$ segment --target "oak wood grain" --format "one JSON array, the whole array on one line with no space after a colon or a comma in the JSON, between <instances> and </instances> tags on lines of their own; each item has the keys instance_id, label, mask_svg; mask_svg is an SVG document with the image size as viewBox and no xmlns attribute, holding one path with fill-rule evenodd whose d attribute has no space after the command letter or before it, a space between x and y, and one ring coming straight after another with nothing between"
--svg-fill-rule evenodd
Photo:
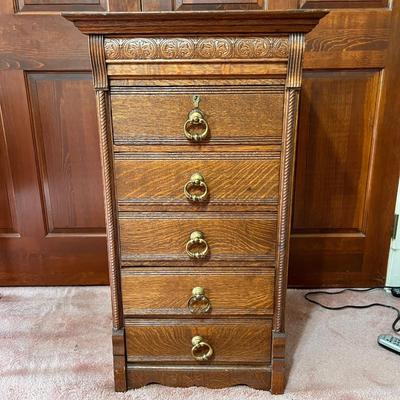
<instances>
[{"instance_id":1,"label":"oak wood grain","mask_svg":"<svg viewBox=\"0 0 400 400\"><path fill-rule=\"evenodd\" d=\"M227 74L233 78L252 77L256 78L269 77L276 77L280 79L286 75L287 70L285 62L267 63L258 63L240 60L234 63L219 62L201 63L187 62L184 69L182 69L182 62L170 62L163 64L153 63L149 62L145 63L122 63L108 64L108 73L110 77L115 79L119 77L123 79L130 76L142 79L146 76L153 76L157 78L166 77L175 78L178 74L190 78L205 77L220 78Z\"/></svg>"},{"instance_id":2,"label":"oak wood grain","mask_svg":"<svg viewBox=\"0 0 400 400\"><path fill-rule=\"evenodd\" d=\"M141 9L141 3L143 3L139 0L108 0L109 11L123 12L127 12L144 11L142 10Z\"/></svg>"},{"instance_id":3,"label":"oak wood grain","mask_svg":"<svg viewBox=\"0 0 400 400\"><path fill-rule=\"evenodd\" d=\"M335 10L322 20L320 25L307 36L304 64L305 70L326 70L373 68L383 68L385 64L385 55L387 48L390 29L390 10L384 9L370 9L359 9Z\"/></svg>"},{"instance_id":4,"label":"oak wood grain","mask_svg":"<svg viewBox=\"0 0 400 400\"><path fill-rule=\"evenodd\" d=\"M105 234L104 224L103 197L97 192L101 185L101 168L99 152L88 150L99 147L99 140L95 133L96 129L95 101L92 96L92 85L89 73L34 73L28 75L34 131L40 176L41 189L43 193L47 233L57 234L62 233L76 234L83 233L90 233ZM70 118L70 114L76 106L75 118ZM85 142L85 146L80 145Z\"/></svg>"},{"instance_id":5,"label":"oak wood grain","mask_svg":"<svg viewBox=\"0 0 400 400\"><path fill-rule=\"evenodd\" d=\"M237 155L242 153L253 154L258 156L262 156L259 152L266 153L276 153L281 151L281 147L282 137L271 137L265 139L266 144L260 144L256 145L252 144L243 144L239 146L233 142L230 144L225 144L213 145L208 142L203 142L195 143L189 142L178 145L170 144L148 144L144 149L143 145L137 144L113 144L113 154L117 157L123 158L122 153L131 153L126 156L129 157L132 153L139 155L145 151L145 154L158 153L158 154L162 153L166 156L170 153L185 153L185 157L188 158L189 154L196 155L204 152L208 154L215 153L227 153Z\"/></svg>"},{"instance_id":6,"label":"oak wood grain","mask_svg":"<svg viewBox=\"0 0 400 400\"><path fill-rule=\"evenodd\" d=\"M120 140L136 143L148 142L161 143L188 143L183 133L183 125L188 118L188 114L194 107L192 99L194 95L199 95L201 99L199 105L209 126L210 131L207 142L211 143L232 140L244 142L259 141L268 136L280 137L282 133L281 124L283 113L283 87L267 87L262 89L249 87L206 88L195 87L191 88L155 88L139 89L130 88L126 90L113 88L111 99L112 107L114 139L117 144ZM262 113L264 118L258 118Z\"/></svg>"},{"instance_id":7,"label":"oak wood grain","mask_svg":"<svg viewBox=\"0 0 400 400\"><path fill-rule=\"evenodd\" d=\"M245 213L240 214L226 213L137 213L120 213L119 223L122 265L176 265L183 264L196 266L237 264L246 265L271 265L275 259L277 222L275 214ZM193 260L186 254L185 247L190 238L190 234L197 230L202 231L209 247L209 254L206 258Z\"/></svg>"},{"instance_id":8,"label":"oak wood grain","mask_svg":"<svg viewBox=\"0 0 400 400\"><path fill-rule=\"evenodd\" d=\"M127 390L127 368L126 361L125 336L125 332L124 328L116 330L114 328L112 332L113 352L114 382L116 392L123 392Z\"/></svg>"},{"instance_id":9,"label":"oak wood grain","mask_svg":"<svg viewBox=\"0 0 400 400\"><path fill-rule=\"evenodd\" d=\"M177 153L162 154L146 153L148 154L132 155L120 154L115 160L116 195L120 206L138 205L181 206L188 210L210 208L214 205L228 205L235 206L240 204L263 205L277 205L279 197L279 189L278 185L280 162L280 153L262 154L258 155L242 153L238 156L234 154L206 154L204 158L195 155L187 157ZM208 189L208 196L203 202L194 202L187 199L183 191L192 174L197 172L201 174ZM195 188L191 188L190 192L200 192Z\"/></svg>"},{"instance_id":10,"label":"oak wood grain","mask_svg":"<svg viewBox=\"0 0 400 400\"><path fill-rule=\"evenodd\" d=\"M286 356L285 351L286 337L285 333L273 332L272 335L272 365L271 388L271 394L280 394L284 392L286 381L286 373L285 369L286 363L285 358Z\"/></svg>"},{"instance_id":11,"label":"oak wood grain","mask_svg":"<svg viewBox=\"0 0 400 400\"><path fill-rule=\"evenodd\" d=\"M228 76L221 79L216 78L211 80L209 79L198 77L194 80L181 78L177 79L155 79L147 79L144 76L143 79L135 78L137 79L128 79L130 78L122 79L123 78L117 79L109 78L109 87L155 87L178 87L182 86L184 87L196 85L202 87L218 86L222 88L226 86L240 86L259 85L276 86L278 85L285 86L285 78L278 78L274 77L270 78L266 77L254 78L244 78L230 79Z\"/></svg>"},{"instance_id":12,"label":"oak wood grain","mask_svg":"<svg viewBox=\"0 0 400 400\"><path fill-rule=\"evenodd\" d=\"M166 34L188 34L192 35L216 33L221 34L232 33L241 34L249 33L253 34L302 32L306 33L312 30L327 13L327 10L308 10L274 11L264 12L263 11L245 11L227 12L209 11L185 12L184 18L177 12L131 13L62 13L64 17L73 23L82 32L86 34L126 34L159 34L162 25L161 33Z\"/></svg>"},{"instance_id":13,"label":"oak wood grain","mask_svg":"<svg viewBox=\"0 0 400 400\"><path fill-rule=\"evenodd\" d=\"M15 5L16 12L35 12L39 13L63 11L107 11L107 0L13 0Z\"/></svg>"},{"instance_id":14,"label":"oak wood grain","mask_svg":"<svg viewBox=\"0 0 400 400\"><path fill-rule=\"evenodd\" d=\"M391 3L393 8L392 14L389 47L386 59L386 67L382 84L381 101L377 118L376 132L378 132L375 144L375 164L371 172L370 194L369 198L370 206L370 217L367 229L367 239L365 245L365 262L363 270L366 276L382 285L385 281L387 268L387 260L393 228L393 222L396 199L396 188L398 184L400 165L400 135L398 134L399 116L395 110L400 110L400 96L396 82L398 81L398 74L400 70L399 46L400 34L400 4L397 0Z\"/></svg>"},{"instance_id":15,"label":"oak wood grain","mask_svg":"<svg viewBox=\"0 0 400 400\"><path fill-rule=\"evenodd\" d=\"M176 363L197 364L216 364L233 363L237 364L256 363L269 363L271 355L271 320L232 319L227 320L148 320L126 319L126 330L127 358L128 362ZM191 352L191 338L199 334L215 350L211 361L199 362L193 359Z\"/></svg>"},{"instance_id":16,"label":"oak wood grain","mask_svg":"<svg viewBox=\"0 0 400 400\"><path fill-rule=\"evenodd\" d=\"M174 0L172 9L177 11L204 10L259 10L266 9L267 5L266 1L262 0Z\"/></svg>"},{"instance_id":17,"label":"oak wood grain","mask_svg":"<svg viewBox=\"0 0 400 400\"><path fill-rule=\"evenodd\" d=\"M95 168L98 158L96 138L91 136L93 132L89 117L85 132L81 133L81 140L87 140L91 145L86 148L80 147L72 149L67 146L67 139L74 143L75 137L70 137L72 125L79 128L83 122L64 122L64 131L59 130L60 125L56 124L49 128L55 120L67 118L71 110L69 106L69 94L91 91L87 83L87 75L80 75L81 80L69 81L65 73L61 73L59 85L51 79L54 75L46 75L51 78L41 88L42 101L39 106L32 110L32 102L27 91L29 77L20 70L0 71L0 113L2 117L2 128L0 132L5 139L6 147L3 140L2 151L7 151L6 155L1 154L3 163L9 161L11 183L7 183L8 201L12 201L15 219L5 216L4 221L4 236L0 238L0 282L4 285L54 285L99 284L107 282L105 234L102 228L102 211L93 209L84 216L77 205L69 203L55 193L51 200L61 199L63 206L58 207L52 217L61 231L50 233L46 221L46 210L39 173L37 146L35 142L32 121L32 112L38 112L41 106L47 105L56 108L57 96L53 97L53 101L47 102L52 93L64 97L64 107L58 115L55 111L46 116L46 110L42 110L42 119L46 132L42 131L45 135L51 131L61 138L56 144L51 138L46 142L47 150L58 151L64 147L64 154L73 153L57 160L50 154L49 166L56 169L51 171L53 180L51 182L52 189L59 184L55 171L71 174L61 178L66 182L70 182L76 193L69 192L65 185L61 189L70 199L79 198L81 194L80 178L90 171L93 180L85 184L96 192L96 181L99 171ZM86 171L82 171L67 167L70 159L81 165L85 165L83 159L92 160L92 165L86 166ZM93 110L92 100L89 95L80 99L74 104L80 104L84 110ZM92 204L96 205L101 196L101 191ZM74 158L78 153L82 159ZM2 172L7 174L7 166ZM54 90L56 85L60 91Z\"/></svg>"},{"instance_id":18,"label":"oak wood grain","mask_svg":"<svg viewBox=\"0 0 400 400\"><path fill-rule=\"evenodd\" d=\"M5 137L4 122L0 106L0 237L12 237L19 236L18 231L16 210L15 197L15 191L11 168L9 150L6 135Z\"/></svg>"},{"instance_id":19,"label":"oak wood grain","mask_svg":"<svg viewBox=\"0 0 400 400\"><path fill-rule=\"evenodd\" d=\"M363 9L368 8L385 8L389 6L389 0L300 0L300 8L305 9L316 9L321 8L330 9L343 8L341 9L354 8L359 8Z\"/></svg>"},{"instance_id":20,"label":"oak wood grain","mask_svg":"<svg viewBox=\"0 0 400 400\"><path fill-rule=\"evenodd\" d=\"M150 37L105 38L106 63L132 63L137 60L146 60L149 64L161 60L168 62L173 60L198 63L206 60L211 61L227 61L235 63L241 60L251 61L260 60L272 62L285 62L288 56L288 39L287 35L279 36L242 36L220 37L216 36L194 37Z\"/></svg>"},{"instance_id":21,"label":"oak wood grain","mask_svg":"<svg viewBox=\"0 0 400 400\"><path fill-rule=\"evenodd\" d=\"M108 143L107 172L116 162L116 179L126 192L116 191L116 197L121 196L116 223L118 231L109 232L109 243L118 244L120 265L110 264L112 273L122 267L123 288L121 296L124 303L127 363L139 365L128 373L128 386L135 376L144 384L150 379L167 384L187 385L193 374L190 368L209 365L195 382L203 382L206 375L211 377L210 386L219 386L224 373L228 382L249 383L262 388L270 387L271 335L284 332L284 311L293 162L298 104L305 35L325 12L290 13L290 24L286 13L188 13L184 17L169 13L136 14L92 15L75 14L68 17L84 32L92 34L90 44L98 46L96 51L91 50L96 89L108 89L103 66L107 60L107 75L113 82L111 89L111 109L100 107L101 136L114 139L113 147ZM184 174L192 167L200 168L210 179L210 202L215 191L220 203L218 209L196 207L172 211L169 202L179 203L178 192ZM200 107L210 125L210 136L203 146L195 145L188 152L182 130L188 114L194 107L192 95L201 96ZM211 304L210 314L199 317L187 313L187 299L198 280ZM214 350L212 358L204 362L195 361L191 342L194 335L200 335ZM194 230L202 230L209 252L201 259L191 258L187 245L200 251L205 246L189 240ZM283 358L277 358L271 368L274 392L283 392ZM116 199L109 190L106 202L107 210L116 210ZM241 365L250 366L239 381L234 369ZM104 57L101 50L102 34L117 29L117 33L105 38ZM254 36L285 31L271 40ZM170 78L186 80L186 84L162 84ZM216 369L212 375L208 374L215 366L236 366L224 372ZM174 366L180 371L173 379L166 369ZM240 145L257 147L254 153L244 152ZM263 203L277 208L268 211L256 207ZM223 150L224 146L239 146L240 152ZM274 152L265 152L265 146L281 146ZM272 43L286 43L284 47L267 47ZM119 291L119 279L114 279L113 289ZM104 91L97 91L98 99L106 99ZM214 85L201 85L207 79L216 81ZM158 86L149 86L145 81L154 79ZM238 190L234 197L225 197L231 190ZM163 32L161 37L158 24L162 19ZM257 184L252 175L265 179ZM264 367L263 371L250 370L255 366ZM242 183L235 188L235 175ZM172 186L158 176L164 174ZM205 42L215 47L202 49ZM114 182L107 180L108 187L113 188ZM240 299L235 294L238 290L243 292ZM141 84L132 86L136 77ZM227 76L230 84L221 83ZM128 209L131 202L136 208Z\"/></svg>"},{"instance_id":22,"label":"oak wood grain","mask_svg":"<svg viewBox=\"0 0 400 400\"><path fill-rule=\"evenodd\" d=\"M300 112L304 115L299 125L299 157L297 161L293 225L293 233L314 232L365 232L366 220L366 197L371 155L379 85L379 70L343 71L307 72L304 79ZM324 94L330 92L337 102ZM318 118L323 112L324 118Z\"/></svg>"},{"instance_id":23,"label":"oak wood grain","mask_svg":"<svg viewBox=\"0 0 400 400\"><path fill-rule=\"evenodd\" d=\"M128 362L127 370L128 388L138 388L148 384L155 383L177 387L184 387L201 386L215 389L238 385L246 385L259 390L269 390L271 383L271 370L270 366L210 365L203 365L199 366L193 365L186 365L182 366L176 365L151 365L129 364Z\"/></svg>"},{"instance_id":24,"label":"oak wood grain","mask_svg":"<svg viewBox=\"0 0 400 400\"><path fill-rule=\"evenodd\" d=\"M274 292L274 269L256 270L249 270L248 268L223 270L214 268L210 269L200 268L164 270L157 268L133 268L122 270L122 295L124 312L125 316L138 316L142 315L155 316L167 316L178 315L184 317L194 317L188 307L188 301L192 295L192 289L196 287L202 287L211 305L210 311L203 314L198 314L194 316L207 318L215 316L228 315L269 315L273 314Z\"/></svg>"}]
</instances>

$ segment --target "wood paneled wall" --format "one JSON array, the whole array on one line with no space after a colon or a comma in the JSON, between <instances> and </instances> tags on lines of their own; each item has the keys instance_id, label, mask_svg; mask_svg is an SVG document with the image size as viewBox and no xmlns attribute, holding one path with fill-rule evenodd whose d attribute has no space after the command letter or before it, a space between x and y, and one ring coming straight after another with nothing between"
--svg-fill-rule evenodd
<instances>
[{"instance_id":1,"label":"wood paneled wall","mask_svg":"<svg viewBox=\"0 0 400 400\"><path fill-rule=\"evenodd\" d=\"M96 10L106 6L106 2L94 0L64 1L38 1L22 0L13 2L9 0L0 2L0 150L2 167L0 173L0 284L7 285L98 284L107 282L106 252L103 201L101 186L101 171L94 92L92 85L87 45L85 38L53 11L69 9Z\"/></svg>"},{"instance_id":2,"label":"wood paneled wall","mask_svg":"<svg viewBox=\"0 0 400 400\"><path fill-rule=\"evenodd\" d=\"M395 130L389 122L396 99L392 91L400 68L392 59L400 43L399 35L390 37L393 11L389 1L381 0L172 0L6 0L0 3L0 174L0 285L98 284L107 282L104 218L95 106L86 38L58 15L60 11L134 11L167 10L331 8L331 12L307 38L304 84L301 100L290 263L290 286L369 286L383 283L385 274L399 164L400 145Z\"/></svg>"}]
</instances>

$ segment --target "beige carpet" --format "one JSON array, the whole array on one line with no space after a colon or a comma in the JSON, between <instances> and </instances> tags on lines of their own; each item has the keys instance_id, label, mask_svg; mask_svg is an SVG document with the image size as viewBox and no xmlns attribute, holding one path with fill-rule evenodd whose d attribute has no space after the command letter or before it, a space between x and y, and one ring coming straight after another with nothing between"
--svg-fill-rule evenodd
<instances>
[{"instance_id":1,"label":"beige carpet","mask_svg":"<svg viewBox=\"0 0 400 400\"><path fill-rule=\"evenodd\" d=\"M267 392L258 391L242 386L218 390L199 388L177 389L153 385L123 394L113 393L110 331L111 327L110 316L109 289L105 287L68 287L64 288L1 288L0 311L0 400L31 400L88 399L92 400L115 399L157 400L226 400L269 399L273 397ZM288 329L289 379L286 394L275 399L396 400L400 400L400 357L377 346L376 339L379 333L389 332L394 315L394 311L378 309L354 311L328 312L308 303L302 297L303 291L288 291ZM329 299L331 304L351 302L384 301L400 306L400 301L383 292L374 292L367 294L345 294L336 299Z\"/></svg>"}]
</instances>

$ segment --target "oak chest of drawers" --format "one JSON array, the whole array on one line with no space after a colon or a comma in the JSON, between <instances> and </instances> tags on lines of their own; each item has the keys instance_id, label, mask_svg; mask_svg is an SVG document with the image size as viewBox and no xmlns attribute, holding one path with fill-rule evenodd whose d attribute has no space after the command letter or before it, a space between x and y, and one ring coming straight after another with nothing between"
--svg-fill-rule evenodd
<instances>
[{"instance_id":1,"label":"oak chest of drawers","mask_svg":"<svg viewBox=\"0 0 400 400\"><path fill-rule=\"evenodd\" d=\"M284 389L285 344L284 319L292 182L298 106L305 36L326 12L302 11L293 13L273 12L110 14L64 14L83 32L88 34L97 100L102 159L113 317L113 338L115 386L120 391L154 382L168 385L221 387L242 384L279 393Z\"/></svg>"}]
</instances>

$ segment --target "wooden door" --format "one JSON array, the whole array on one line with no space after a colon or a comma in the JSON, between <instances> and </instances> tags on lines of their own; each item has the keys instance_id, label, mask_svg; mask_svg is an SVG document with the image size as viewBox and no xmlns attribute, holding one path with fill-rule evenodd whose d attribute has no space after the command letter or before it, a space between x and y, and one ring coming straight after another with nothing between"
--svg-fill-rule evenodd
<instances>
[{"instance_id":1,"label":"wooden door","mask_svg":"<svg viewBox=\"0 0 400 400\"><path fill-rule=\"evenodd\" d=\"M290 250L289 281L290 286L370 286L384 284L393 217L396 184L398 176L400 147L397 138L399 134L384 122L393 106L382 89L384 85L396 87L395 63L389 64L387 59L400 48L400 36L393 36L391 50L388 49L392 12L391 0L252 0L220 0L142 0L143 10L258 9L295 9L326 8L332 11L307 37L304 82L301 99L291 244ZM393 1L396 11L399 2Z\"/></svg>"},{"instance_id":2,"label":"wooden door","mask_svg":"<svg viewBox=\"0 0 400 400\"><path fill-rule=\"evenodd\" d=\"M303 0L298 3L300 8L331 8L331 13L308 37L305 61L304 85L302 90L299 120L298 153L296 166L289 281L291 286L371 286L384 284L393 218L396 184L398 178L400 146L397 132L384 123L388 112L393 107L384 86L396 86L395 65L388 62L400 46L400 37L392 36L392 47L388 51L389 37L393 12L388 1L370 1Z\"/></svg>"},{"instance_id":3,"label":"wooden door","mask_svg":"<svg viewBox=\"0 0 400 400\"><path fill-rule=\"evenodd\" d=\"M58 15L61 10L107 11L107 0L1 0L0 5L0 285L13 285L100 284L107 283L106 250L101 175L94 92L92 88L90 68L86 39L69 23ZM124 1L109 1L114 8L124 10ZM134 1L129 1L133 11L137 6Z\"/></svg>"},{"instance_id":4,"label":"wooden door","mask_svg":"<svg viewBox=\"0 0 400 400\"><path fill-rule=\"evenodd\" d=\"M394 115L390 110L400 107L398 98L390 88L395 88L399 66L390 61L400 44L399 36L393 36L388 50L392 11L388 0L244 0L240 1L202 0L47 0L2 0L0 6L0 285L98 284L107 282L104 218L94 96L91 84L90 69L86 39L70 24L58 15L60 11L134 11L238 8L252 9L330 8L332 12L308 37L305 61L304 89L301 100L289 280L291 286L368 286L384 283L400 155L399 134L387 121Z\"/></svg>"}]
</instances>

